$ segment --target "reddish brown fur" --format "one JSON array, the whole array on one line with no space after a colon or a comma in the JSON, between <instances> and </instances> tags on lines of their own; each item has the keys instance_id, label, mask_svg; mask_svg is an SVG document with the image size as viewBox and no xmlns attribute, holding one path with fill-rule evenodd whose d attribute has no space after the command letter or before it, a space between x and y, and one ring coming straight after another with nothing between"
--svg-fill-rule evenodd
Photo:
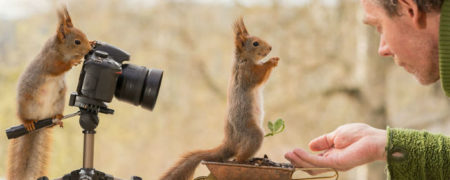
<instances>
[{"instance_id":1,"label":"reddish brown fur","mask_svg":"<svg viewBox=\"0 0 450 180\"><path fill-rule=\"evenodd\" d=\"M18 105L17 114L21 123L30 130L34 129L33 121L53 117L60 119L64 110L66 86L63 75L75 65L81 62L81 58L92 48L90 43L87 39L86 35L74 27L66 8L64 6L63 10L58 10L59 22L56 34L48 40L40 52L29 65L20 78L18 86L17 103ZM7 176L7 180L29 180L36 179L47 174L51 143L51 128L44 128L16 139L11 140L8 149ZM74 43L77 40L81 42L78 44Z\"/></svg>"},{"instance_id":2,"label":"reddish brown fur","mask_svg":"<svg viewBox=\"0 0 450 180\"><path fill-rule=\"evenodd\" d=\"M49 65L48 69L51 69L51 71L49 71L50 74L54 76L58 76L66 72L72 68L72 64L69 60L69 62L60 61L56 61L55 63Z\"/></svg>"},{"instance_id":3,"label":"reddish brown fur","mask_svg":"<svg viewBox=\"0 0 450 180\"><path fill-rule=\"evenodd\" d=\"M209 150L192 152L187 154L173 166L162 176L161 180L188 180L192 179L195 169L202 160L209 161L224 161L234 156L238 162L245 162L257 152L261 145L263 140L263 130L261 125L263 117L262 96L262 86L267 80L273 67L277 66L279 58L275 57L264 63L260 62L271 50L271 46L260 38L250 36L241 18L236 21L234 26L235 38L235 58L232 69L228 92L228 113L226 117L225 134L225 138L222 144L216 148ZM258 42L258 46L253 46L254 42Z\"/></svg>"}]
</instances>

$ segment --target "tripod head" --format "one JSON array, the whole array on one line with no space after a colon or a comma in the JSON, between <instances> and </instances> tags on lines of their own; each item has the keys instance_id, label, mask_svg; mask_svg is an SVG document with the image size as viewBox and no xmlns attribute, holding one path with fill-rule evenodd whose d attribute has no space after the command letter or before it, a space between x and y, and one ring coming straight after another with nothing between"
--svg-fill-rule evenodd
<instances>
[{"instance_id":1,"label":"tripod head","mask_svg":"<svg viewBox=\"0 0 450 180\"><path fill-rule=\"evenodd\" d=\"M76 92L72 93L70 97L69 104L71 106L79 107L80 111L80 125L84 130L93 131L98 125L99 121L98 117L98 113L111 114L115 113L113 109L109 109L105 103L97 100L88 98L83 96L79 96Z\"/></svg>"}]
</instances>

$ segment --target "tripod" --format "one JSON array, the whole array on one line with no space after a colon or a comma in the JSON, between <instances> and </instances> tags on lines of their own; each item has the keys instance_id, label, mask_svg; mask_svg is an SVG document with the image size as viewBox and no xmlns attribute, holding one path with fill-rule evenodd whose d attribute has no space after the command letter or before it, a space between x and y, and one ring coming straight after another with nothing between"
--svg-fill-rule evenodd
<instances>
[{"instance_id":1,"label":"tripod","mask_svg":"<svg viewBox=\"0 0 450 180\"><path fill-rule=\"evenodd\" d=\"M113 114L114 110L107 107L105 103L87 98L83 96L79 96L75 93L72 93L70 98L69 105L71 106L75 106L80 108L80 117L79 121L80 125L83 129L84 138L83 155L83 166L81 169L75 170L68 174L65 175L60 179L65 180L116 180L118 179L113 177L113 176L94 169L93 163L94 157L94 137L96 132L95 129L99 124L99 120L98 113ZM142 180L140 177L134 176L130 180Z\"/></svg>"},{"instance_id":2,"label":"tripod","mask_svg":"<svg viewBox=\"0 0 450 180\"><path fill-rule=\"evenodd\" d=\"M76 93L72 93L69 101L69 105L79 107L80 111L75 113L64 116L63 119L64 119L79 115L80 119L79 121L80 125L83 129L84 138L83 155L83 166L81 169L75 170L70 173L65 175L57 180L121 180L110 175L105 173L94 169L93 163L94 155L94 136L96 132L95 129L99 123L98 113L111 114L115 113L113 109L109 109L104 102L92 99L84 96L80 96ZM10 128L6 130L6 132L8 139L16 138L29 133L23 125L18 125ZM36 122L35 123L36 130L42 128L47 127L53 124L56 120L51 118L47 118ZM137 176L132 176L130 180L141 180L143 179ZM36 180L48 180L48 177L43 176Z\"/></svg>"},{"instance_id":3,"label":"tripod","mask_svg":"<svg viewBox=\"0 0 450 180\"><path fill-rule=\"evenodd\" d=\"M99 171L95 170L93 165L94 153L94 137L96 132L95 129L99 123L98 114L97 112L92 112L80 108L81 113L80 116L80 124L83 129L84 138L83 155L83 166L81 169L73 171L62 178L64 180L114 180L114 177Z\"/></svg>"}]
</instances>

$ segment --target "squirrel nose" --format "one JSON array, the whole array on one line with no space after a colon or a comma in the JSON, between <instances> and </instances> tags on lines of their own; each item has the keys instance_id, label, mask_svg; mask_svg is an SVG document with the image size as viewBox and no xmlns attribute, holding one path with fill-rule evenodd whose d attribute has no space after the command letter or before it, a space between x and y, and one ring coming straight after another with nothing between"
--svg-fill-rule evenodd
<instances>
[{"instance_id":1,"label":"squirrel nose","mask_svg":"<svg viewBox=\"0 0 450 180\"><path fill-rule=\"evenodd\" d=\"M273 47L269 46L269 50L272 50L272 48Z\"/></svg>"}]
</instances>

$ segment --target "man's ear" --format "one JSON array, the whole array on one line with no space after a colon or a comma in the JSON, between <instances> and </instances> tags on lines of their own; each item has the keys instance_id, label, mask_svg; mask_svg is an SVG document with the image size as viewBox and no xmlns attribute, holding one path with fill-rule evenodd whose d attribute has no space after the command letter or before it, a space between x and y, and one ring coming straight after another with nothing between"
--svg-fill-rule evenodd
<instances>
[{"instance_id":1,"label":"man's ear","mask_svg":"<svg viewBox=\"0 0 450 180\"><path fill-rule=\"evenodd\" d=\"M247 31L243 22L243 18L241 17L235 21L233 31L234 29L235 37L235 44L238 50L240 50L245 46L245 42L247 39L248 35L248 31Z\"/></svg>"},{"instance_id":2,"label":"man's ear","mask_svg":"<svg viewBox=\"0 0 450 180\"><path fill-rule=\"evenodd\" d=\"M426 28L427 24L427 16L426 12L421 11L418 6L415 0L400 0L398 1L400 14L402 16L406 16L411 19L414 26L419 29L423 29Z\"/></svg>"}]
</instances>

